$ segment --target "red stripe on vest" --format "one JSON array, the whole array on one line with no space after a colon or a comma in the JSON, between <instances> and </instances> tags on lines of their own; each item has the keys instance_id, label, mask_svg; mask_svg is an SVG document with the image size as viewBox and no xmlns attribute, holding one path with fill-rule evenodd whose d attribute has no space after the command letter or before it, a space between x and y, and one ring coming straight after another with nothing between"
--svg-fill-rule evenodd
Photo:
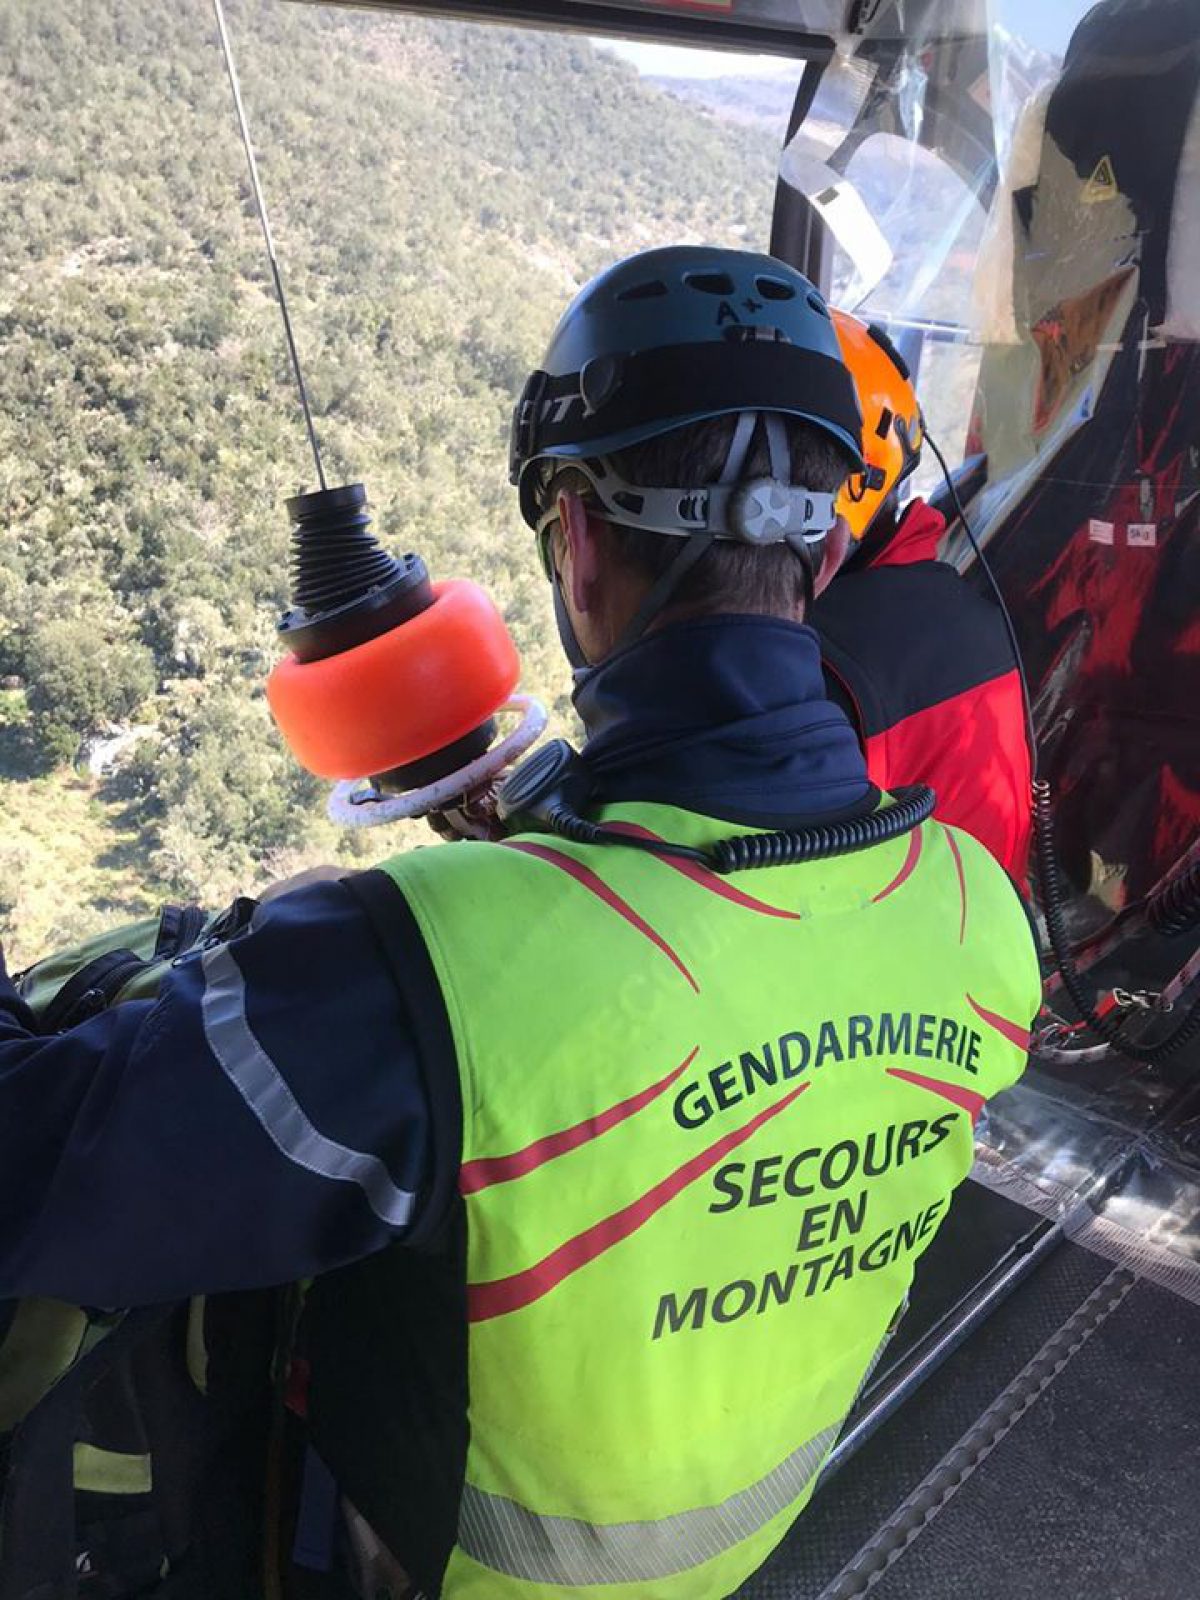
<instances>
[{"instance_id":1,"label":"red stripe on vest","mask_svg":"<svg viewBox=\"0 0 1200 1600\"><path fill-rule=\"evenodd\" d=\"M701 887L736 905L759 914L789 920L803 920L803 913L788 910L768 904L740 890L700 864L664 853L659 859ZM606 823L608 830L660 843L664 842L659 835L639 825L626 822Z\"/></svg>"},{"instance_id":2,"label":"red stripe on vest","mask_svg":"<svg viewBox=\"0 0 1200 1600\"><path fill-rule=\"evenodd\" d=\"M477 1322L516 1311L547 1295L558 1284L637 1231L659 1211L770 1120L788 1108L810 1084L805 1081L744 1125L697 1154L635 1201L576 1235L533 1266L501 1279L467 1286L468 1321Z\"/></svg>"},{"instance_id":3,"label":"red stripe on vest","mask_svg":"<svg viewBox=\"0 0 1200 1600\"><path fill-rule=\"evenodd\" d=\"M481 1158L466 1163L460 1168L459 1187L463 1195L474 1194L494 1185L524 1176L550 1161L595 1139L648 1106L678 1080L700 1051L696 1045L681 1064L664 1077L631 1097L573 1126L535 1141L521 1150L505 1156Z\"/></svg>"},{"instance_id":4,"label":"red stripe on vest","mask_svg":"<svg viewBox=\"0 0 1200 1600\"><path fill-rule=\"evenodd\" d=\"M985 1103L985 1096L960 1085L929 1078L921 1074L900 1068L887 1068L887 1074L922 1089L937 1095L967 1111L974 1126L977 1121Z\"/></svg>"},{"instance_id":5,"label":"red stripe on vest","mask_svg":"<svg viewBox=\"0 0 1200 1600\"><path fill-rule=\"evenodd\" d=\"M885 899L901 887L914 871L919 861L922 850L922 828L918 827L911 832L905 860L900 870L890 883L872 898L872 903L877 903Z\"/></svg>"},{"instance_id":6,"label":"red stripe on vest","mask_svg":"<svg viewBox=\"0 0 1200 1600\"><path fill-rule=\"evenodd\" d=\"M1024 1050L1028 1049L1030 1038L1030 1030L983 1007L967 993L966 1000L978 1017L1007 1040Z\"/></svg>"},{"instance_id":7,"label":"red stripe on vest","mask_svg":"<svg viewBox=\"0 0 1200 1600\"><path fill-rule=\"evenodd\" d=\"M502 841L501 846L533 856L558 868L566 873L619 915L663 952L687 981L694 991L699 992L699 984L685 964L668 942L654 929L618 894L590 868L573 858L545 845L526 841Z\"/></svg>"},{"instance_id":8,"label":"red stripe on vest","mask_svg":"<svg viewBox=\"0 0 1200 1600\"><path fill-rule=\"evenodd\" d=\"M959 945L964 945L967 916L967 895L964 869L960 850L952 832L946 828L945 835L954 860L960 889L961 907L961 914L959 936Z\"/></svg>"}]
</instances>

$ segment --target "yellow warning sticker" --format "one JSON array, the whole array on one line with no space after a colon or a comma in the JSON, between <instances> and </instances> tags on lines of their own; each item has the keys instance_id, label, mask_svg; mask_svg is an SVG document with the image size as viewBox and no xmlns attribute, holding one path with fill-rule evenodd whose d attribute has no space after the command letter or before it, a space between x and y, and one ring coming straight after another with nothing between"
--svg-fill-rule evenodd
<instances>
[{"instance_id":1,"label":"yellow warning sticker","mask_svg":"<svg viewBox=\"0 0 1200 1600\"><path fill-rule=\"evenodd\" d=\"M1084 204L1094 204L1109 201L1118 197L1119 191L1111 158L1106 155L1101 158L1084 187L1082 198Z\"/></svg>"}]
</instances>

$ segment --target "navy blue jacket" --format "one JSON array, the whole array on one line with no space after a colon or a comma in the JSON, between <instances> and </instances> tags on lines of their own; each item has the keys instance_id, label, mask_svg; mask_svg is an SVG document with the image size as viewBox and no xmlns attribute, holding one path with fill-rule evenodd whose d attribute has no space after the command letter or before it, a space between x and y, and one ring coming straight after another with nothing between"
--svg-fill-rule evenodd
<instances>
[{"instance_id":1,"label":"navy blue jacket","mask_svg":"<svg viewBox=\"0 0 1200 1600\"><path fill-rule=\"evenodd\" d=\"M0 1298L40 1294L93 1306L124 1306L293 1281L368 1255L400 1236L418 1242L439 1228L454 1189L460 1150L457 1068L444 1004L416 922L389 879L376 871L297 890L266 905L231 943L181 958L155 1002L127 1002L59 1036L39 1038L0 961ZM600 799L658 801L757 827L785 827L861 807L871 794L857 739L843 713L825 699L817 639L808 628L755 616L684 623L653 634L590 675L576 693Z\"/></svg>"}]
</instances>

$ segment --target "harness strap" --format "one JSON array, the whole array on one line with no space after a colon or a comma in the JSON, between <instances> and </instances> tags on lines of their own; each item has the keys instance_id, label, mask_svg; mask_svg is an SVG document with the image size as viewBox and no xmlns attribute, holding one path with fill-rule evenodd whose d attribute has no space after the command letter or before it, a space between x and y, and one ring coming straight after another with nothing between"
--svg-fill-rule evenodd
<instances>
[{"instance_id":1,"label":"harness strap","mask_svg":"<svg viewBox=\"0 0 1200 1600\"><path fill-rule=\"evenodd\" d=\"M0 1523L0 1600L77 1600L78 1587L74 1457L85 1392L96 1372L130 1349L171 1315L173 1304L145 1307L126 1313L122 1321L88 1348L16 1429L12 1442Z\"/></svg>"},{"instance_id":2,"label":"harness strap","mask_svg":"<svg viewBox=\"0 0 1200 1600\"><path fill-rule=\"evenodd\" d=\"M715 540L715 533L689 537L671 563L652 586L618 641L614 650L620 651L635 643L658 614L663 610L686 576L708 552ZM738 480L750 448L758 417L757 413L746 411L739 414L719 482L725 486Z\"/></svg>"}]
</instances>

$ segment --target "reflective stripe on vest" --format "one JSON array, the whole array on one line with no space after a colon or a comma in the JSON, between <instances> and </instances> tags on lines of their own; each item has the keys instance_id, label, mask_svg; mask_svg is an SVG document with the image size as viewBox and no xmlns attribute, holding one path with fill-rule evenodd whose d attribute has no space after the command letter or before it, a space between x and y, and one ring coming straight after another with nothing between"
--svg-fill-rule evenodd
<instances>
[{"instance_id":1,"label":"reflective stripe on vest","mask_svg":"<svg viewBox=\"0 0 1200 1600\"><path fill-rule=\"evenodd\" d=\"M810 1489L843 1424L838 1421L801 1446L763 1478L718 1505L701 1507L654 1520L598 1525L571 1518L541 1515L501 1496L489 1494L468 1483L464 1489L460 1512L459 1541L463 1551L481 1564L512 1577L545 1584L573 1586L651 1581L683 1572L727 1550L758 1532Z\"/></svg>"},{"instance_id":2,"label":"reflective stripe on vest","mask_svg":"<svg viewBox=\"0 0 1200 1600\"><path fill-rule=\"evenodd\" d=\"M815 1486L826 1457L846 1422L843 1417L794 1451L765 1477L715 1506L702 1507L650 1521L598 1525L571 1518L539 1515L502 1496L488 1494L467 1482L460 1506L459 1545L473 1560L507 1576L533 1582L572 1587L623 1582L648 1582L683 1572L751 1537ZM882 1340L862 1380L855 1401L863 1393L890 1341L897 1321Z\"/></svg>"},{"instance_id":3,"label":"reflective stripe on vest","mask_svg":"<svg viewBox=\"0 0 1200 1600\"><path fill-rule=\"evenodd\" d=\"M85 1442L76 1442L73 1447L73 1485L79 1491L112 1495L136 1495L149 1494L154 1486L151 1455L110 1451Z\"/></svg>"},{"instance_id":4,"label":"reflective stripe on vest","mask_svg":"<svg viewBox=\"0 0 1200 1600\"><path fill-rule=\"evenodd\" d=\"M971 1168L974 1121L986 1099L1018 1077L1041 983L1025 912L1003 873L975 841L930 823L907 837L849 856L720 877L696 863L542 837L412 851L385 864L420 925L446 1000L462 1087L470 1433L458 1537L442 1586L446 1600L542 1600L564 1591L612 1594L614 1600L712 1600L732 1592L764 1558L804 1503L957 1185ZM604 821L689 844L707 844L731 827L667 807L622 805L605 810Z\"/></svg>"}]
</instances>

